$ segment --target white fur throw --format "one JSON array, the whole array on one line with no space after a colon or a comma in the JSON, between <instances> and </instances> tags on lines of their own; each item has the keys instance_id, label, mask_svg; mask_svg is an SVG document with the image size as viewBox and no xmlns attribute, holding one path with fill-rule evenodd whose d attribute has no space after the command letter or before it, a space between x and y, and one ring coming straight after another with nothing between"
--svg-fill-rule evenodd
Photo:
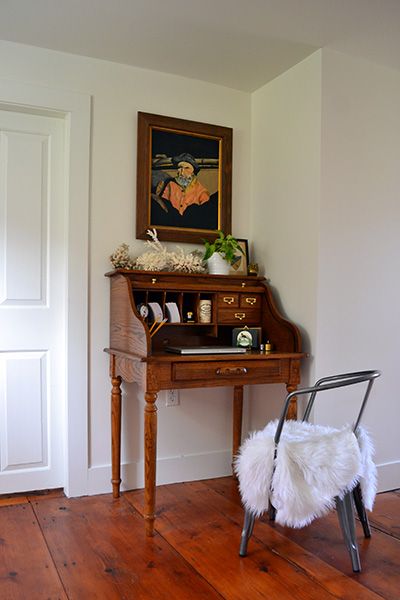
<instances>
[{"instance_id":1,"label":"white fur throw","mask_svg":"<svg viewBox=\"0 0 400 600\"><path fill-rule=\"evenodd\" d=\"M373 447L369 435L363 428L359 426L356 438L349 425L339 429L297 421L285 421L280 440L274 466L274 437L278 423L277 419L267 425L264 430L253 433L243 444L235 461L235 470L239 479L242 500L246 509L259 516L268 509L269 497L276 510L276 522L283 525L299 528L309 524L313 519L326 513L335 506L335 496L341 497L360 483L364 505L368 510L372 510L376 489L376 467L373 461Z\"/></svg>"}]
</instances>

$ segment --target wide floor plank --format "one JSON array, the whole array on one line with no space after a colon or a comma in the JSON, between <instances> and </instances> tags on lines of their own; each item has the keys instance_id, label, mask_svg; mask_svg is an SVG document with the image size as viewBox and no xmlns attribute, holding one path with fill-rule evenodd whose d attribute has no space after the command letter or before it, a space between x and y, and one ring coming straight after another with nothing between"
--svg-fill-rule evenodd
<instances>
[{"instance_id":1,"label":"wide floor plank","mask_svg":"<svg viewBox=\"0 0 400 600\"><path fill-rule=\"evenodd\" d=\"M369 518L371 524L376 528L400 539L400 493L396 492L387 492L382 494L377 495L373 511Z\"/></svg>"},{"instance_id":2,"label":"wide floor plank","mask_svg":"<svg viewBox=\"0 0 400 600\"><path fill-rule=\"evenodd\" d=\"M400 600L400 539L394 536L399 521L400 509L400 495L394 491L383 494L377 494L374 510L370 518L372 529L372 536L369 540L364 538L360 524L357 525L357 539L359 547L362 570L358 575L352 572L349 556L344 544L336 513L332 512L324 517L316 520L307 527L300 529L294 529L270 523L266 516L256 523L253 536L261 540L268 541L271 527L284 536L287 540L291 540L313 555L317 556L325 562L381 596L388 600ZM235 484L232 478L221 478L214 480L209 480L205 483L220 494L234 502L241 501ZM381 530L386 522L391 523L390 536ZM378 523L379 530L374 527L374 522ZM263 521L268 525L267 530L263 525ZM252 541L248 543L251 550Z\"/></svg>"},{"instance_id":3,"label":"wide floor plank","mask_svg":"<svg viewBox=\"0 0 400 600\"><path fill-rule=\"evenodd\" d=\"M213 600L221 598L205 580L200 576L158 535L153 538L146 538L142 519L124 497L114 501L110 495L72 499L51 499L46 502L40 501L33 505L51 553L69 598L98 600L131 599L178 600L189 599Z\"/></svg>"},{"instance_id":4,"label":"wide floor plank","mask_svg":"<svg viewBox=\"0 0 400 600\"><path fill-rule=\"evenodd\" d=\"M231 502L201 482L158 487L158 510L156 530L185 557L227 600L233 600L246 598L307 599L343 598L378 599L375 594L349 579L314 556L306 554L302 548L292 543L286 548L284 539L272 529L269 543L261 542L254 536L251 551L245 559L238 557L238 552L243 513L237 502ZM125 495L140 511L143 499L142 492L130 492Z\"/></svg>"},{"instance_id":5,"label":"wide floor plank","mask_svg":"<svg viewBox=\"0 0 400 600\"><path fill-rule=\"evenodd\" d=\"M26 503L3 506L0 510L0 599L5 600L57 600L63 600L67 598L61 582L30 504Z\"/></svg>"}]
</instances>

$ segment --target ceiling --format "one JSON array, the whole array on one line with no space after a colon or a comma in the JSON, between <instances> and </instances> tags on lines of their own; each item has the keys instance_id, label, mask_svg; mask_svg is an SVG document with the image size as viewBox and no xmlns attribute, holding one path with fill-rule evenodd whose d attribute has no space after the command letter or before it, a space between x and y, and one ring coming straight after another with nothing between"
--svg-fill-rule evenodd
<instances>
[{"instance_id":1,"label":"ceiling","mask_svg":"<svg viewBox=\"0 0 400 600\"><path fill-rule=\"evenodd\" d=\"M400 0L132 0L0 0L0 39L93 57L198 79L246 91L253 91L323 46L348 53L400 70Z\"/></svg>"}]
</instances>

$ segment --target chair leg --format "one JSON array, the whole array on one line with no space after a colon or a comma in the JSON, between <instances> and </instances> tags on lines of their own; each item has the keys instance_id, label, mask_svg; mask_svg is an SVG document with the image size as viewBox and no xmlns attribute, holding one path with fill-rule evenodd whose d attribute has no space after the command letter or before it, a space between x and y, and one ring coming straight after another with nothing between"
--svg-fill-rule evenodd
<instances>
[{"instance_id":1,"label":"chair leg","mask_svg":"<svg viewBox=\"0 0 400 600\"><path fill-rule=\"evenodd\" d=\"M352 566L354 572L358 572L361 571L361 566L357 542L356 540L355 527L354 511L351 491L341 499L336 496L336 507L338 516L344 539L351 558Z\"/></svg>"},{"instance_id":2,"label":"chair leg","mask_svg":"<svg viewBox=\"0 0 400 600\"><path fill-rule=\"evenodd\" d=\"M353 490L353 496L355 505L360 521L362 525L365 538L371 538L371 531L369 523L368 518L363 502L361 488L359 483Z\"/></svg>"},{"instance_id":3,"label":"chair leg","mask_svg":"<svg viewBox=\"0 0 400 600\"><path fill-rule=\"evenodd\" d=\"M276 509L269 501L268 512L269 520L271 521L275 521L276 515Z\"/></svg>"},{"instance_id":4,"label":"chair leg","mask_svg":"<svg viewBox=\"0 0 400 600\"><path fill-rule=\"evenodd\" d=\"M245 512L243 530L242 530L240 547L239 554L241 557L245 557L247 555L247 551L248 541L252 534L254 526L255 516L250 512L246 510Z\"/></svg>"}]
</instances>

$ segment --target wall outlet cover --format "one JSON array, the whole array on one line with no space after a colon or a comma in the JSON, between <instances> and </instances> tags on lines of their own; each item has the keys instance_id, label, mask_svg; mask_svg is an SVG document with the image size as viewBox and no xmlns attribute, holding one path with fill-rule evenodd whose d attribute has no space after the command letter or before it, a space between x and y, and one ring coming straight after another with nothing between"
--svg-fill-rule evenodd
<instances>
[{"instance_id":1,"label":"wall outlet cover","mask_svg":"<svg viewBox=\"0 0 400 600\"><path fill-rule=\"evenodd\" d=\"M179 397L179 391L177 390L167 390L166 393L166 406L177 406L180 404Z\"/></svg>"}]
</instances>

